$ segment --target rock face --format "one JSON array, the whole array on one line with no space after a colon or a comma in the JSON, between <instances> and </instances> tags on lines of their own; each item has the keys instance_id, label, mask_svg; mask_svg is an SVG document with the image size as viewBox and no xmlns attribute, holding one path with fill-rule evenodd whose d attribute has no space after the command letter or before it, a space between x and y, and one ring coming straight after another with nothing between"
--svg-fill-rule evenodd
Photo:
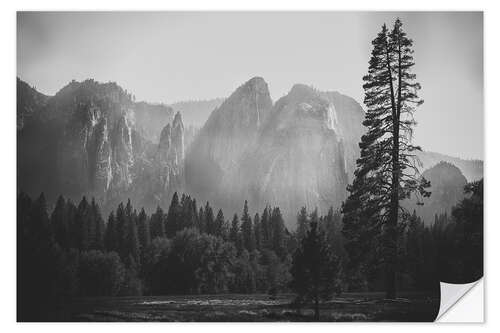
<instances>
[{"instance_id":1,"label":"rock face","mask_svg":"<svg viewBox=\"0 0 500 333\"><path fill-rule=\"evenodd\" d=\"M362 125L365 114L360 104L350 97L334 91L327 92L319 92L320 96L330 102L335 111L337 126L336 130L338 134L342 139L344 145L345 167L348 177L348 181L351 182L353 178L353 174L356 167L356 161L359 156L359 143L365 129Z\"/></svg>"},{"instance_id":2,"label":"rock face","mask_svg":"<svg viewBox=\"0 0 500 333\"><path fill-rule=\"evenodd\" d=\"M483 161L479 160L467 159L463 159L442 154L434 152L423 151L417 153L422 163L422 170L428 169L443 161L450 163L458 167L463 174L469 182L479 180L483 178Z\"/></svg>"},{"instance_id":3,"label":"rock face","mask_svg":"<svg viewBox=\"0 0 500 333\"><path fill-rule=\"evenodd\" d=\"M359 141L365 130L363 126L364 112L361 107L354 99L336 92L321 92L301 84L295 85L288 94L273 105L265 81L261 78L254 78L240 87L213 112L187 152L186 161L186 190L201 201L208 200L229 214L240 212L243 201L248 200L252 209L261 210L267 204L280 206L289 227L294 228L296 212L304 205L311 209L317 207L323 212L331 206L338 208L347 195L346 187L352 180L359 152ZM420 154L424 164L422 171L435 165L442 159L457 160L460 168L475 176L482 175L482 163L462 160L439 154L424 152ZM463 187L463 178L455 177L455 186ZM446 198L435 195L437 202L442 202ZM430 202L428 211L435 211L439 204L434 208ZM450 205L444 203L445 210ZM454 196L449 202L456 201ZM436 184L437 190L442 185Z\"/></svg>"},{"instance_id":4,"label":"rock face","mask_svg":"<svg viewBox=\"0 0 500 333\"><path fill-rule=\"evenodd\" d=\"M113 175L112 184L114 188L121 189L127 189L132 182L132 169L134 161L134 153L132 145L132 129L124 114L118 120L112 132L112 156L111 154Z\"/></svg>"},{"instance_id":5,"label":"rock face","mask_svg":"<svg viewBox=\"0 0 500 333\"><path fill-rule=\"evenodd\" d=\"M82 82L72 82L62 89L54 97L48 97L43 105L23 123L22 127L18 127L18 188L36 195L44 191L49 199L61 194L79 201L82 195L94 196L103 203L112 205L129 197L138 203L150 206L157 204L163 192L154 186L162 174L161 170L163 160L156 164L156 144L148 139L160 136L158 125L163 121L162 127L173 119L169 109L151 106L155 126L149 127L144 115L150 107L144 103L138 104L132 101L131 95L114 83L101 83L91 80ZM174 174L180 174L184 153L182 120L179 113L174 120L174 127L172 137L174 152L168 163L176 168Z\"/></svg>"},{"instance_id":6,"label":"rock face","mask_svg":"<svg viewBox=\"0 0 500 333\"><path fill-rule=\"evenodd\" d=\"M157 179L160 181L161 191L157 191L164 194L162 202L168 202L170 195L176 190L183 190L184 150L184 128L181 116L182 115L178 112L175 116L172 124L167 124L163 129L161 133L155 160L155 169L157 173Z\"/></svg>"},{"instance_id":7,"label":"rock face","mask_svg":"<svg viewBox=\"0 0 500 333\"><path fill-rule=\"evenodd\" d=\"M345 146L340 133L337 113L335 106L310 87L303 85L295 85L287 95L277 101L265 126L260 133L257 144L245 157L241 166L242 170L241 180L248 189L250 202L261 209L267 204L278 205L285 213L289 227L294 228L296 212L304 205L310 208L318 207L323 213L331 206L338 207L345 198L345 190L348 180L344 150Z\"/></svg>"},{"instance_id":8,"label":"rock face","mask_svg":"<svg viewBox=\"0 0 500 333\"><path fill-rule=\"evenodd\" d=\"M359 152L358 144L364 131L362 124L364 113L360 105L353 99L337 92L320 92L308 86L297 84L273 105L266 81L256 76L240 86L211 113L203 127L198 131L192 127L184 127L181 107L174 116L173 108L160 104L136 103L130 95L115 83L101 83L91 80L70 83L52 97L41 94L18 79L17 150L18 188L34 196L43 191L49 200L54 200L60 194L78 201L82 195L94 196L106 207L115 208L118 203L129 198L138 206L153 209L159 204L167 208L174 191L187 192L200 202L209 201L214 206L223 209L226 216L241 212L244 200L248 200L251 210L262 210L267 204L280 206L289 228L295 228L297 211L305 205L310 209L319 208L322 213L331 206L339 207L346 196L346 186L351 182ZM426 177L432 182L432 195L426 205L415 207L427 222L432 221L434 214L447 211L463 197L462 190L466 177L469 181L482 178L483 161L470 161L430 152L420 152ZM416 203L408 202L410 209Z\"/></svg>"},{"instance_id":9,"label":"rock face","mask_svg":"<svg viewBox=\"0 0 500 333\"><path fill-rule=\"evenodd\" d=\"M404 206L411 211L415 209L418 216L422 217L426 225L431 225L434 221L434 216L437 214L451 213L452 207L464 198L464 186L468 182L458 167L450 163L443 161L422 173L422 176L432 183L429 190L431 193L431 197L423 199L423 205L416 205L417 199L413 198L404 203Z\"/></svg>"},{"instance_id":10,"label":"rock face","mask_svg":"<svg viewBox=\"0 0 500 333\"><path fill-rule=\"evenodd\" d=\"M279 205L287 218L289 226L295 225L294 217L302 205L326 209L330 206L338 207L345 196L348 176L345 168L347 161L344 155L344 142L340 134L341 130L335 105L312 88L302 85L295 85L287 96L282 98L273 106L269 94L267 85L262 78L253 78L235 91L219 108L214 111L192 145L186 157L186 183L188 192L203 200L209 200L230 213L239 212L243 203L246 198L254 209L262 209L266 204Z\"/></svg>"},{"instance_id":11,"label":"rock face","mask_svg":"<svg viewBox=\"0 0 500 333\"><path fill-rule=\"evenodd\" d=\"M26 119L43 108L46 103L48 99L48 96L42 94L37 91L32 87L31 87L25 82L17 78L17 131L21 130L24 126Z\"/></svg>"},{"instance_id":12,"label":"rock face","mask_svg":"<svg viewBox=\"0 0 500 333\"><path fill-rule=\"evenodd\" d=\"M161 133L159 142L158 146L157 159L161 162L165 162L165 163L170 160L171 160L172 149L171 148L172 144L171 139L171 125L167 124L163 129Z\"/></svg>"},{"instance_id":13,"label":"rock face","mask_svg":"<svg viewBox=\"0 0 500 333\"><path fill-rule=\"evenodd\" d=\"M248 149L254 147L260 129L267 119L272 108L272 103L267 84L262 78L257 77L251 79L240 87L216 109L212 113L206 123L200 131L188 150L186 158L186 185L187 191L203 201L208 200L217 204L221 207L233 207L232 203L237 201L241 194L236 198L231 194L243 192L237 176L240 172L241 160Z\"/></svg>"},{"instance_id":14,"label":"rock face","mask_svg":"<svg viewBox=\"0 0 500 333\"><path fill-rule=\"evenodd\" d=\"M138 102L134 104L133 122L135 130L140 133L145 138L152 142L159 142L161 131L167 122L171 122L174 115L174 110L169 106L162 104L151 104L144 102Z\"/></svg>"},{"instance_id":15,"label":"rock face","mask_svg":"<svg viewBox=\"0 0 500 333\"><path fill-rule=\"evenodd\" d=\"M174 162L178 167L184 160L184 126L182 120L181 113L177 112L172 123L172 127L171 138L172 146L174 157Z\"/></svg>"},{"instance_id":16,"label":"rock face","mask_svg":"<svg viewBox=\"0 0 500 333\"><path fill-rule=\"evenodd\" d=\"M98 192L102 192L103 193L109 189L113 178L111 146L110 142L107 122L106 118L102 118L99 122L96 127L93 141L95 142L91 149L92 153L90 154L95 156L95 163L91 163L91 165L95 165L95 173L90 175L90 179L94 179L94 183L92 187Z\"/></svg>"},{"instance_id":17,"label":"rock face","mask_svg":"<svg viewBox=\"0 0 500 333\"><path fill-rule=\"evenodd\" d=\"M84 193L95 196L102 200L106 200L109 191L118 192L126 191L132 183L133 178L134 154L132 135L133 104L128 94L115 84L100 84L91 80L80 83L74 82L64 88L50 100L46 114L58 112L65 116L60 118L62 132L57 143L57 155L56 176L63 193L67 193L71 196L78 196Z\"/></svg>"}]
</instances>

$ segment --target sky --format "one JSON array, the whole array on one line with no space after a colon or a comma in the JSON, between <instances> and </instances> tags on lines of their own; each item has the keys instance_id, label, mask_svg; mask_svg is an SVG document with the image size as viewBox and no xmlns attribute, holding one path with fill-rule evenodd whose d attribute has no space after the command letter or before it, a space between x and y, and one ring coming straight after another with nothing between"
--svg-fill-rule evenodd
<instances>
[{"instance_id":1,"label":"sky","mask_svg":"<svg viewBox=\"0 0 500 333\"><path fill-rule=\"evenodd\" d=\"M464 158L484 158L483 64L483 16L481 12L54 12L19 12L17 18L17 73L19 77L46 94L52 95L73 79L82 80L89 78L105 82L114 81L136 96L137 100L168 103L180 101L226 97L240 85L252 77L261 75L269 85L272 98L276 100L287 93L295 83L304 83L322 90L335 90L350 96L363 103L362 77L367 71L371 48L371 42L385 22L390 27L398 16L403 22L403 28L414 41L415 74L422 87L419 95L426 101L414 114L418 123L414 133L414 141L424 149Z\"/></svg>"}]
</instances>

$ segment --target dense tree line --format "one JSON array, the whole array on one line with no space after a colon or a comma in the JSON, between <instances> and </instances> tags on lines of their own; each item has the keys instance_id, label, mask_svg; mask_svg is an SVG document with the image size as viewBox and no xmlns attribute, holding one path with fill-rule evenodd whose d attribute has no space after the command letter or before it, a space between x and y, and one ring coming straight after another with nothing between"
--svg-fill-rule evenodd
<instances>
[{"instance_id":1,"label":"dense tree line","mask_svg":"<svg viewBox=\"0 0 500 333\"><path fill-rule=\"evenodd\" d=\"M401 215L398 227L397 250L397 264L396 287L400 290L409 290L439 292L439 282L458 283L469 283L477 280L483 276L483 180L469 183L464 187L465 198L452 208L451 214L445 213L436 215L434 223L430 225L424 225L423 220L415 213ZM373 247L353 248L349 238L344 238L345 248L347 255L344 262L344 272L348 273L343 280L348 290L384 290L386 273L383 253L383 248L375 245L381 240L375 239L368 242ZM359 256L360 251L367 251L363 257Z\"/></svg>"},{"instance_id":2,"label":"dense tree line","mask_svg":"<svg viewBox=\"0 0 500 333\"><path fill-rule=\"evenodd\" d=\"M483 276L483 180L466 184L464 191L466 197L453 208L450 215L446 214L442 214L435 217L435 221L433 226L437 241L439 256L438 266L439 268L439 276L442 281L450 283L467 283L475 281Z\"/></svg>"},{"instance_id":3,"label":"dense tree line","mask_svg":"<svg viewBox=\"0 0 500 333\"><path fill-rule=\"evenodd\" d=\"M297 213L297 228L293 233L286 229L279 207L269 207L251 217L247 201L243 206L241 217L235 214L229 221L219 209L216 215L209 203L198 207L195 199L187 195L178 196L176 192L166 213L160 206L149 216L143 208L138 212L129 201L122 203L104 220L97 202L83 197L78 205L60 196L50 214L43 193L34 201L24 193L18 195L18 303L20 320L43 320L50 317L50 312L62 307L65 301L77 296L107 296L224 293L267 293L296 292L298 304L312 303L318 308L319 302L343 291L377 291L385 289L383 257L375 250L364 262L352 263L354 250L343 232L343 219L341 213L332 208L322 217L316 209L310 212L304 207ZM437 216L434 225L425 226L415 212L405 217L400 224L397 255L398 264L397 287L403 290L436 292L439 280L454 282L471 282L482 276L482 181L469 184L465 188L466 198L457 205L449 216L445 214ZM355 275L351 268L355 263L361 266Z\"/></svg>"},{"instance_id":4,"label":"dense tree line","mask_svg":"<svg viewBox=\"0 0 500 333\"><path fill-rule=\"evenodd\" d=\"M209 203L198 207L196 200L186 195L174 194L167 212L160 207L149 216L144 209L136 210L130 201L121 204L104 220L99 206L94 199L83 197L77 205L61 196L50 213L43 192L35 201L23 193L18 195L18 238L19 314L31 320L44 319L48 315L40 309L50 310L74 296L105 296L210 293L232 292L241 293L267 292L276 293L287 289L290 278L289 268L294 244L294 237L286 228L279 208L269 206L252 218L246 201L240 217L236 213L230 222L219 209L216 213Z\"/></svg>"}]
</instances>

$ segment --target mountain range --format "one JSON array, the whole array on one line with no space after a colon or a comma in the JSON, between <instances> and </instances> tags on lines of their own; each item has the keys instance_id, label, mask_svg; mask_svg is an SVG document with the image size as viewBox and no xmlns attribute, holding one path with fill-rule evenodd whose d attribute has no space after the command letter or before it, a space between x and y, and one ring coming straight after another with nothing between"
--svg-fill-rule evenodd
<instances>
[{"instance_id":1,"label":"mountain range","mask_svg":"<svg viewBox=\"0 0 500 333\"><path fill-rule=\"evenodd\" d=\"M407 203L407 207L416 211L417 215L421 217L425 224L429 225L433 223L436 215L444 214L445 213L449 214L454 206L465 197L464 192L464 187L467 182L466 178L457 166L445 161L441 161L429 169L425 170L422 175L426 180L430 181L431 187L428 189L431 193L431 197L421 199L423 205L416 205L417 199L413 198Z\"/></svg>"},{"instance_id":2,"label":"mountain range","mask_svg":"<svg viewBox=\"0 0 500 333\"><path fill-rule=\"evenodd\" d=\"M18 101L17 134L18 144L17 157L18 189L36 195L43 191L50 200L54 200L57 195L62 194L77 201L82 195L93 196L106 204L114 204L128 197L139 203L149 206L166 198L175 190L179 189L182 158L177 160L177 154L167 154L164 147L161 143L170 140L166 135L160 138L163 128L172 121L173 145L182 143L176 138L184 134L180 113L175 118L172 108L162 105L154 105L143 102L135 103L130 94L114 83L99 83L93 80L88 80L81 82L72 81L53 96L41 96L32 88L18 79L18 96L24 96ZM169 149L184 150L178 147Z\"/></svg>"},{"instance_id":3,"label":"mountain range","mask_svg":"<svg viewBox=\"0 0 500 333\"><path fill-rule=\"evenodd\" d=\"M251 210L260 210L267 205L278 205L282 211L288 227L294 228L296 214L302 205L325 212L329 207L339 208L346 195L346 187L352 179L358 152L358 143L363 131L364 112L360 104L350 97L334 91L323 92L302 84L295 84L286 95L274 102L270 96L268 86L263 78L255 77L239 86L227 99L181 102L169 105L134 101L133 96L115 83L101 83L91 80L80 82L72 81L53 96L45 96L18 78L17 87L18 189L35 195L43 191L52 202L58 194L62 194L76 200L83 195L93 196L103 202L105 209L129 198L137 205L152 210L158 205L167 206L174 191L189 193L201 203L207 201L220 208L229 216L242 210L244 201L248 200ZM463 186L464 181L482 179L483 161L465 160L437 153L424 151L419 153L424 173L436 181L433 191L449 186ZM431 215L446 200L457 201L459 197L436 197L436 202L429 205ZM450 166L461 175L442 182L438 181ZM184 118L189 118L189 124L199 126L199 130L184 125ZM441 161L448 162L443 168Z\"/></svg>"}]
</instances>

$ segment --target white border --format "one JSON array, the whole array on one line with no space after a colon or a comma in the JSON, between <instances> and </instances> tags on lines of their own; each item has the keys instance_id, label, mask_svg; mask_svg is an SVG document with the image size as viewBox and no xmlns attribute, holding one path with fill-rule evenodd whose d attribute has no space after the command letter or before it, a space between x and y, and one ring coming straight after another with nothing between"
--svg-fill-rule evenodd
<instances>
[{"instance_id":1,"label":"white border","mask_svg":"<svg viewBox=\"0 0 500 333\"><path fill-rule=\"evenodd\" d=\"M0 82L1 102L0 153L2 157L0 164L0 170L2 189L0 195L1 211L1 247L0 300L1 304L0 313L2 331L7 332L11 330L45 332L67 332L69 328L74 332L86 332L90 329L99 331L118 329L122 332L133 332L141 328L156 331L174 330L179 331L201 331L208 333L223 331L243 333L252 332L257 329L268 331L279 329L292 333L310 329L325 331L337 330L354 331L364 328L374 332L390 332L430 330L451 330L455 332L475 330L481 328L498 328L499 316L495 314L500 305L493 295L500 295L498 288L500 281L498 265L494 264L500 237L498 213L495 194L500 188L498 173L500 169L498 154L500 116L495 97L499 94L499 65L500 57L498 37L500 30L500 19L498 1L450 1L422 0L416 1L386 0L368 1L354 0L339 2L315 0L301 1L291 0L284 2L269 0L238 1L220 0L205 1L201 0L163 1L144 0L138 1L123 0L114 2L105 0L88 0L70 4L68 1L56 0L34 1L2 1L0 15L0 30L2 47L0 53ZM486 149L485 154L486 212L485 235L486 281L492 281L487 286L486 325L428 324L415 325L397 324L310 324L206 324L74 324L70 327L66 324L16 324L16 281L15 270L16 264L15 193L16 189L15 164L16 158L15 135L15 118L16 32L16 10L206 10L410 10L485 10L485 113Z\"/></svg>"}]
</instances>

